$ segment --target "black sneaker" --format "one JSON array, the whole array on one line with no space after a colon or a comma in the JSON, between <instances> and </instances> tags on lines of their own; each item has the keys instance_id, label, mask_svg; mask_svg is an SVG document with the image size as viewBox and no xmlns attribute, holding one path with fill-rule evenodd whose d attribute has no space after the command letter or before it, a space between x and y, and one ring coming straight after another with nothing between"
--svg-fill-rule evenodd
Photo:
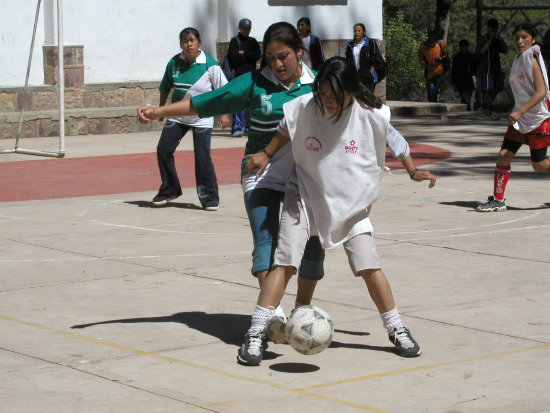
<instances>
[{"instance_id":1,"label":"black sneaker","mask_svg":"<svg viewBox=\"0 0 550 413\"><path fill-rule=\"evenodd\" d=\"M240 364L248 365L253 366L257 366L261 363L264 349L266 348L266 337L264 333L260 331L260 332L247 333L244 338L243 342L239 350L237 359Z\"/></svg>"},{"instance_id":2,"label":"black sneaker","mask_svg":"<svg viewBox=\"0 0 550 413\"><path fill-rule=\"evenodd\" d=\"M505 200L500 201L495 199L493 195L488 196L488 202L480 204L477 206L476 210L480 212L492 212L499 211L497 212L506 211L506 209Z\"/></svg>"},{"instance_id":3,"label":"black sneaker","mask_svg":"<svg viewBox=\"0 0 550 413\"><path fill-rule=\"evenodd\" d=\"M156 195L153 199L152 203L156 206L160 206L164 205L177 198L178 198L178 195L168 196L164 196Z\"/></svg>"},{"instance_id":4,"label":"black sneaker","mask_svg":"<svg viewBox=\"0 0 550 413\"><path fill-rule=\"evenodd\" d=\"M398 328L400 329L395 328L393 333L389 334L389 339L395 346L397 350L398 354L404 357L417 357L421 355L422 350L418 344L411 335L409 330L405 327Z\"/></svg>"}]
</instances>

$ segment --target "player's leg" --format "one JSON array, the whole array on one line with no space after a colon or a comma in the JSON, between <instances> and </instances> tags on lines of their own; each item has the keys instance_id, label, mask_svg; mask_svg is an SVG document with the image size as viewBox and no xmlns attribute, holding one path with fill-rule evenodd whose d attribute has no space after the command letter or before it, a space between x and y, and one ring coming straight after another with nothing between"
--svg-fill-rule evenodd
<instances>
[{"instance_id":1,"label":"player's leg","mask_svg":"<svg viewBox=\"0 0 550 413\"><path fill-rule=\"evenodd\" d=\"M301 261L298 280L298 288L295 303L295 307L306 305L310 305L317 282L323 278L324 274L324 265L325 252L320 243L319 236L311 236L306 244L303 257Z\"/></svg>"},{"instance_id":2,"label":"player's leg","mask_svg":"<svg viewBox=\"0 0 550 413\"><path fill-rule=\"evenodd\" d=\"M212 128L201 128L193 127L193 137L195 160L195 174L197 195L202 206L205 210L213 211L218 209L219 201L218 185L215 171L211 156L211 138Z\"/></svg>"},{"instance_id":3,"label":"player's leg","mask_svg":"<svg viewBox=\"0 0 550 413\"><path fill-rule=\"evenodd\" d=\"M345 242L344 246L350 266L354 274L363 278L368 290L369 294L379 311L382 322L390 340L395 346L399 355L406 357L416 357L420 355L422 350L409 331L403 324L399 313L396 307L392 291L389 283L385 275L381 269L374 239L370 233L364 233L356 236Z\"/></svg>"},{"instance_id":4,"label":"player's leg","mask_svg":"<svg viewBox=\"0 0 550 413\"><path fill-rule=\"evenodd\" d=\"M305 217L299 218L303 208L297 197L289 196L287 191L281 216L281 225L278 237L278 244L274 258L274 268L270 271L262 285L256 307L252 318L251 325L238 352L238 362L247 365L259 365L262 359L266 341L266 327L269 320L275 316L275 309L280 303L289 280L295 272L300 263L308 237L308 229ZM270 330L281 331L280 324ZM287 322L285 317L282 322Z\"/></svg>"},{"instance_id":5,"label":"player's leg","mask_svg":"<svg viewBox=\"0 0 550 413\"><path fill-rule=\"evenodd\" d=\"M273 254L277 245L277 238L279 230L279 218L281 203L284 193L266 188L262 188L249 191L244 194L244 201L253 237L253 242L254 246L253 253L252 274L258 278L259 286L261 287L271 266Z\"/></svg>"},{"instance_id":6,"label":"player's leg","mask_svg":"<svg viewBox=\"0 0 550 413\"><path fill-rule=\"evenodd\" d=\"M530 150L532 166L533 170L537 172L550 172L550 158L547 158L547 148L540 149L532 149Z\"/></svg>"},{"instance_id":7,"label":"player's leg","mask_svg":"<svg viewBox=\"0 0 550 413\"><path fill-rule=\"evenodd\" d=\"M190 127L170 120L167 120L163 128L157 147L157 160L162 182L157 195L153 198L153 204L158 206L163 205L178 197L182 194L180 183L175 165L174 153L181 140Z\"/></svg>"},{"instance_id":8,"label":"player's leg","mask_svg":"<svg viewBox=\"0 0 550 413\"><path fill-rule=\"evenodd\" d=\"M505 198L505 191L511 175L511 163L522 143L518 141L507 139L505 135L498 157L494 172L494 184L493 195L488 197L488 201L477 206L476 210L482 212L506 211Z\"/></svg>"}]
</instances>

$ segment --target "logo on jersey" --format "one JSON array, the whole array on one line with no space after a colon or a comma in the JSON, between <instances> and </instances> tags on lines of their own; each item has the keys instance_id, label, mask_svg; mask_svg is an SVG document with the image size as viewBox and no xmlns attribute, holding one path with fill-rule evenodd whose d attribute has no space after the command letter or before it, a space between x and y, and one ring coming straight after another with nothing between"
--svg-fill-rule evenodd
<instances>
[{"instance_id":1,"label":"logo on jersey","mask_svg":"<svg viewBox=\"0 0 550 413\"><path fill-rule=\"evenodd\" d=\"M312 136L308 137L307 137L305 141L305 145L306 149L310 151L317 152L322 148L322 143L316 138Z\"/></svg>"},{"instance_id":2,"label":"logo on jersey","mask_svg":"<svg viewBox=\"0 0 550 413\"><path fill-rule=\"evenodd\" d=\"M349 145L347 146L345 146L345 153L350 153L354 154L357 153L358 148L359 147L354 144L356 143L355 140L351 140Z\"/></svg>"}]
</instances>

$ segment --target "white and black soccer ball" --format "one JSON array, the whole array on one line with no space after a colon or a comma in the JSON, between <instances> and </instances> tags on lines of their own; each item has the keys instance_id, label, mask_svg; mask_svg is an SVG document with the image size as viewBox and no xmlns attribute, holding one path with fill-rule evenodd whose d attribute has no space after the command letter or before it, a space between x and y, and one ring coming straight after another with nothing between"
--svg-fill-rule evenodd
<instances>
[{"instance_id":1,"label":"white and black soccer ball","mask_svg":"<svg viewBox=\"0 0 550 413\"><path fill-rule=\"evenodd\" d=\"M326 349L331 343L334 330L332 321L328 313L318 307L308 305L306 306L301 306L293 310L286 324L285 332L289 343L294 349L300 353L307 355L311 355L316 354Z\"/></svg>"}]
</instances>

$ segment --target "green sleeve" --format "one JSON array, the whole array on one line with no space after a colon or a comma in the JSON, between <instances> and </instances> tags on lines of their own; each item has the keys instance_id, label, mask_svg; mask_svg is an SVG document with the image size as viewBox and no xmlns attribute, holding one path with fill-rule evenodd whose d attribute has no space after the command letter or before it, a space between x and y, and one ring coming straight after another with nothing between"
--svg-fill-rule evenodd
<instances>
[{"instance_id":1,"label":"green sleeve","mask_svg":"<svg viewBox=\"0 0 550 413\"><path fill-rule=\"evenodd\" d=\"M166 66L165 72L163 78L159 87L159 92L168 94L171 90L173 86L173 78L172 76L173 70L175 63L174 59L171 59Z\"/></svg>"},{"instance_id":2,"label":"green sleeve","mask_svg":"<svg viewBox=\"0 0 550 413\"><path fill-rule=\"evenodd\" d=\"M248 108L252 99L254 84L251 72L239 76L220 88L191 98L194 107L201 118L205 118L228 113L234 113Z\"/></svg>"}]
</instances>

